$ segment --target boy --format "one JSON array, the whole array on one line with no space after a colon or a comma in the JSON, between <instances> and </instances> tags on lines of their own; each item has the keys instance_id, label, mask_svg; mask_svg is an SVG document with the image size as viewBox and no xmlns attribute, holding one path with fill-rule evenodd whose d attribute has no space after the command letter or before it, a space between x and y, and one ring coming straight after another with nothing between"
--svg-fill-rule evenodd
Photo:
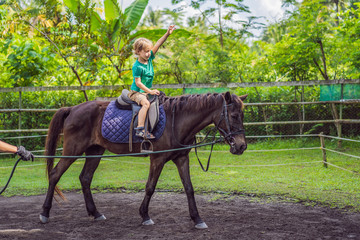
<instances>
[{"instance_id":1,"label":"boy","mask_svg":"<svg viewBox=\"0 0 360 240\"><path fill-rule=\"evenodd\" d=\"M161 93L156 89L151 89L154 76L154 73L152 61L155 57L155 55L160 47L172 33L175 29L175 25L170 25L166 33L156 42L155 46L152 45L151 41L145 38L140 38L136 40L133 46L134 53L136 54L138 58L134 64L132 68L134 80L131 86L131 90L128 95L129 98L137 103L142 106L139 112L138 117L138 124L135 135L147 139L154 139L155 137L150 133L146 133L144 128L145 120L150 104L147 98L147 94L155 95L159 95Z\"/></svg>"},{"instance_id":2,"label":"boy","mask_svg":"<svg viewBox=\"0 0 360 240\"><path fill-rule=\"evenodd\" d=\"M34 161L34 157L32 153L31 152L26 150L23 146L17 147L9 144L2 141L0 141L0 152L5 152L14 153L18 154L21 158L22 160L26 161L30 160Z\"/></svg>"}]
</instances>

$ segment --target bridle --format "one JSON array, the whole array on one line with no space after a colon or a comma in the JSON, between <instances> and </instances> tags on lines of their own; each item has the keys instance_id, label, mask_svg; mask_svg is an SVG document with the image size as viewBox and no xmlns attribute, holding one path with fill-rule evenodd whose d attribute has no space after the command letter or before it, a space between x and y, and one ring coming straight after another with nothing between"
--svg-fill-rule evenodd
<instances>
[{"instance_id":1,"label":"bridle","mask_svg":"<svg viewBox=\"0 0 360 240\"><path fill-rule=\"evenodd\" d=\"M216 124L215 125L218 130L223 134L225 140L229 142L230 143L233 137L233 135L241 134L245 134L245 129L241 128L240 128L233 132L231 130L230 124L228 116L228 107L233 105L231 104L226 104L226 102L224 98L222 111L219 122ZM226 130L220 127L220 123L224 120L225 121L226 129Z\"/></svg>"},{"instance_id":2,"label":"bridle","mask_svg":"<svg viewBox=\"0 0 360 240\"><path fill-rule=\"evenodd\" d=\"M233 132L231 130L230 124L228 116L228 106L230 106L233 104L226 104L226 100L223 96L223 105L222 110L219 121L215 125L218 131L224 135L224 139L231 145L233 145L233 135L238 134L245 134L245 129L240 128ZM213 149L214 144L224 141L221 137L217 140L215 140L216 136L216 131L213 136L213 140L211 144L211 149L206 168L204 168L198 156L197 151L197 146L205 141L208 136L209 136L210 132L209 130L201 142L197 143L195 137L194 142L194 144L186 145L179 142L175 135L175 105L174 103L172 110L172 134L177 144L183 147L193 147L195 148L195 152L199 163L201 167L204 172L207 172L209 168L211 156ZM219 126L220 124L224 119L226 126L226 130L225 130Z\"/></svg>"}]
</instances>

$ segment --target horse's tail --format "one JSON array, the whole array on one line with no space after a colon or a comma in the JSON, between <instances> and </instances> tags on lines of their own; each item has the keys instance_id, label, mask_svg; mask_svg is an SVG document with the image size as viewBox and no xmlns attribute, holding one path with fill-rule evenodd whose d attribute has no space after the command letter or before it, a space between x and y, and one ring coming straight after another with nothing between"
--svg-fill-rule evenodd
<instances>
[{"instance_id":1,"label":"horse's tail","mask_svg":"<svg viewBox=\"0 0 360 240\"><path fill-rule=\"evenodd\" d=\"M46 140L45 151L45 155L48 156L54 156L56 152L57 142L58 144L59 137L63 129L64 123L65 120L70 113L71 109L71 107L66 107L58 110L54 115L52 119L48 130L48 134ZM54 166L54 158L47 158L47 165L46 172L49 180L50 176L52 170ZM56 186L55 187L55 192L64 200L66 199L60 189Z\"/></svg>"}]
</instances>

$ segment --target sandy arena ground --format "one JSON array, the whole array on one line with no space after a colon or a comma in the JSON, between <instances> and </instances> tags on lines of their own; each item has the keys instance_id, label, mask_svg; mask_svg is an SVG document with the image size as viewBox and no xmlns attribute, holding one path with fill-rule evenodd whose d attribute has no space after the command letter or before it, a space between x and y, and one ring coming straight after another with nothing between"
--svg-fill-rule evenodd
<instances>
[{"instance_id":1,"label":"sandy arena ground","mask_svg":"<svg viewBox=\"0 0 360 240\"><path fill-rule=\"evenodd\" d=\"M218 195L196 195L197 203L200 214L209 227L205 230L196 230L189 216L187 202L185 194L171 193L156 193L150 204L150 215L156 224L152 226L142 226L138 209L145 193L109 193L93 194L99 211L107 217L107 221L95 221L87 216L82 194L76 193L64 193L69 200L60 204L54 203L49 223L44 225L39 222L39 215L45 195L26 197L19 196L8 198L0 196L0 239L124 239L217 239L309 239L360 239L360 213L345 213L339 210L320 207L310 207L295 203L255 201L251 198L235 196L225 198Z\"/></svg>"}]
</instances>

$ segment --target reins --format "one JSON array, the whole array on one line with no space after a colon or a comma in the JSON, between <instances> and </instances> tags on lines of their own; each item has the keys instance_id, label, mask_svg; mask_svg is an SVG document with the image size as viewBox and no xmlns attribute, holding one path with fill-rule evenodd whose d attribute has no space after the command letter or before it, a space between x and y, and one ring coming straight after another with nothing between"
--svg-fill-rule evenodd
<instances>
[{"instance_id":1,"label":"reins","mask_svg":"<svg viewBox=\"0 0 360 240\"><path fill-rule=\"evenodd\" d=\"M15 171L16 167L21 159L20 157L16 162L13 168L9 178L6 184L2 190L0 191L0 195L5 191L9 184L11 179L12 179L12 177Z\"/></svg>"}]
</instances>

